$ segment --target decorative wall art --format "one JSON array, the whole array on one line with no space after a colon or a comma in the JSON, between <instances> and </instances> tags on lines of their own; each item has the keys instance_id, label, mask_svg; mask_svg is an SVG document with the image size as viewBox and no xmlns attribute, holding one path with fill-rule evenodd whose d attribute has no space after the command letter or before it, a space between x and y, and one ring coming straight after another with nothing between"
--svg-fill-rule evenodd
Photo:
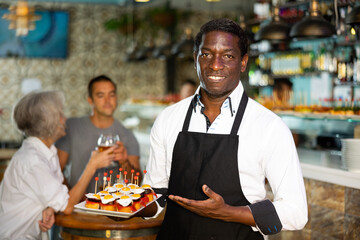
<instances>
[{"instance_id":1,"label":"decorative wall art","mask_svg":"<svg viewBox=\"0 0 360 240\"><path fill-rule=\"evenodd\" d=\"M35 30L30 30L26 36L16 36L16 31L8 28L10 22L6 19L0 18L0 57L9 57L32 58L51 58L66 59L68 52L68 44L69 12L65 11L39 11L35 11L35 14L41 16L40 20L35 21ZM9 12L9 10L4 8L0 8L0 17Z\"/></svg>"}]
</instances>

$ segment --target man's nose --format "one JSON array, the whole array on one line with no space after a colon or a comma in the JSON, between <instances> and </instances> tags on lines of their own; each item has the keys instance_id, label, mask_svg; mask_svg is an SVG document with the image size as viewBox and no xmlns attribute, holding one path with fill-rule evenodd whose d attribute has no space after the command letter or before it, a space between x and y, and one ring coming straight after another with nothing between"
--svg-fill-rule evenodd
<instances>
[{"instance_id":1,"label":"man's nose","mask_svg":"<svg viewBox=\"0 0 360 240\"><path fill-rule=\"evenodd\" d=\"M222 69L224 67L223 60L221 57L222 56L217 56L215 55L211 60L210 64L210 68L216 71Z\"/></svg>"},{"instance_id":2,"label":"man's nose","mask_svg":"<svg viewBox=\"0 0 360 240\"><path fill-rule=\"evenodd\" d=\"M107 96L106 94L105 98L104 98L106 103L110 102L110 96Z\"/></svg>"}]
</instances>

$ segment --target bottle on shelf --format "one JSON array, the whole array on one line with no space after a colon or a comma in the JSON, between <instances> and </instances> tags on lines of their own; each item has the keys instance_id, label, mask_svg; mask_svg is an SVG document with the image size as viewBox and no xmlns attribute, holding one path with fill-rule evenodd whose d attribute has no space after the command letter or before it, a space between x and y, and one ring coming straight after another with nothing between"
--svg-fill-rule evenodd
<instances>
[{"instance_id":1,"label":"bottle on shelf","mask_svg":"<svg viewBox=\"0 0 360 240\"><path fill-rule=\"evenodd\" d=\"M354 51L355 50L351 51L350 55L349 60L346 64L346 77L348 82L353 82L354 74L354 64L356 56L356 52L355 54Z\"/></svg>"},{"instance_id":2,"label":"bottle on shelf","mask_svg":"<svg viewBox=\"0 0 360 240\"><path fill-rule=\"evenodd\" d=\"M337 77L339 81L343 83L346 82L347 82L346 74L347 70L346 71L347 64L346 66L345 52L343 49L342 51L339 57L338 56L337 67Z\"/></svg>"},{"instance_id":3,"label":"bottle on shelf","mask_svg":"<svg viewBox=\"0 0 360 240\"><path fill-rule=\"evenodd\" d=\"M354 82L359 84L360 82L360 46L355 46L355 52L356 56L354 64Z\"/></svg>"}]
</instances>

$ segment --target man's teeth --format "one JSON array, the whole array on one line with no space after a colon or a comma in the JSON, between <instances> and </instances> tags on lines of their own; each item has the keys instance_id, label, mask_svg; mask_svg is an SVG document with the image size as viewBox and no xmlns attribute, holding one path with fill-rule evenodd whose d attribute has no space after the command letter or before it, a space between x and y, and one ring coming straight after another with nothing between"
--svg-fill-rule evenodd
<instances>
[{"instance_id":1,"label":"man's teeth","mask_svg":"<svg viewBox=\"0 0 360 240\"><path fill-rule=\"evenodd\" d=\"M209 76L210 79L216 80L220 80L224 78L225 77L213 76Z\"/></svg>"}]
</instances>

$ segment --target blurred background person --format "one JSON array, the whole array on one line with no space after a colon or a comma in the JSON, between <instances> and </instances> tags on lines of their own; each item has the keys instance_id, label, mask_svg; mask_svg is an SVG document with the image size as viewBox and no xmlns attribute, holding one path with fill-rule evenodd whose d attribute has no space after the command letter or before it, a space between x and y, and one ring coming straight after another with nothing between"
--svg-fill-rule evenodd
<instances>
[{"instance_id":1,"label":"blurred background person","mask_svg":"<svg viewBox=\"0 0 360 240\"><path fill-rule=\"evenodd\" d=\"M114 154L109 154L114 148L109 149L101 153L93 152L80 179L70 191L63 183L63 178L54 142L65 135L65 123L66 119L63 113L63 106L64 98L61 92L50 91L46 92L31 93L23 97L15 106L13 116L15 122L18 128L26 137L21 147L13 156L6 170L0 186L0 233L1 239L39 239L42 231L48 231L55 222L54 212L62 211L66 214L70 214L75 206L81 199L90 180L97 168L108 166L114 158Z\"/></svg>"},{"instance_id":2,"label":"blurred background person","mask_svg":"<svg viewBox=\"0 0 360 240\"><path fill-rule=\"evenodd\" d=\"M274 81L273 94L273 98L275 105L275 107L286 108L288 108L290 106L290 102L293 94L292 91L292 82L287 78L279 78Z\"/></svg>"},{"instance_id":3,"label":"blurred background person","mask_svg":"<svg viewBox=\"0 0 360 240\"><path fill-rule=\"evenodd\" d=\"M102 75L91 79L88 85L88 102L92 108L92 112L90 116L85 116L77 118L69 118L66 123L66 136L56 142L61 168L64 169L64 175L70 187L74 186L82 174L87 164L92 151L97 147L98 138L102 134L115 134L119 135L120 139L114 152L114 159L113 166L105 169L99 169L94 175L87 189L87 192L93 192L95 187L95 182L94 177L98 176L101 181L105 171L113 170L114 175L111 179L115 179L120 167L129 172L133 169L137 172L141 172L139 159L140 153L139 143L132 132L123 126L123 124L116 120L113 115L117 107L117 89L115 84L108 76Z\"/></svg>"},{"instance_id":4,"label":"blurred background person","mask_svg":"<svg viewBox=\"0 0 360 240\"><path fill-rule=\"evenodd\" d=\"M194 95L194 94L196 90L198 85L195 81L191 79L187 79L181 84L180 93L179 91L180 96L180 100L184 99L190 96Z\"/></svg>"}]
</instances>

